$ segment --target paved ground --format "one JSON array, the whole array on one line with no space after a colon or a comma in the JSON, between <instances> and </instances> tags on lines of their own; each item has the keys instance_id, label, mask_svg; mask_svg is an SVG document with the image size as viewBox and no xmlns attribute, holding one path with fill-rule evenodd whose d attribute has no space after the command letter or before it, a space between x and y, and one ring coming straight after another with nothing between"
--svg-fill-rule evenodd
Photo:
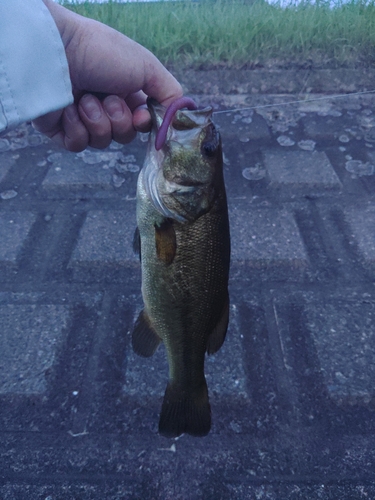
<instances>
[{"instance_id":1,"label":"paved ground","mask_svg":"<svg viewBox=\"0 0 375 500\"><path fill-rule=\"evenodd\" d=\"M255 109L215 115L223 137L233 247L230 285L231 317L227 341L219 353L206 361L213 417L213 431L205 438L166 439L157 434L158 416L168 373L163 348L151 359L140 359L131 352L129 332L141 306L139 262L130 249L135 225L135 185L145 152L144 137L127 147L113 145L104 152L92 151L76 154L60 151L26 125L0 139L0 451L0 496L1 500L120 499L274 499L375 499L375 193L375 97L370 95L278 106L292 97L242 93L221 95L213 94L196 96L200 102L213 101L229 107L259 106Z\"/></svg>"}]
</instances>

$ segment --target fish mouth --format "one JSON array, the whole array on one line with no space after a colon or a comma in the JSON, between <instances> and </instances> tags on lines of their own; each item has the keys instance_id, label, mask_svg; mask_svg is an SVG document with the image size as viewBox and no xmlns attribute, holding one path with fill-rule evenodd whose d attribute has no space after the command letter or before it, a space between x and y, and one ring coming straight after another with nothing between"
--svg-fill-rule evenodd
<instances>
[{"instance_id":1,"label":"fish mouth","mask_svg":"<svg viewBox=\"0 0 375 500\"><path fill-rule=\"evenodd\" d=\"M162 105L158 103L159 102L154 99L149 97L147 99L147 108L151 115L152 124L153 128L154 129L158 130L162 124L166 110L166 108Z\"/></svg>"},{"instance_id":2,"label":"fish mouth","mask_svg":"<svg viewBox=\"0 0 375 500\"><path fill-rule=\"evenodd\" d=\"M151 115L152 123L152 131L153 137L152 142L157 152L162 148L171 140L179 144L184 147L189 147L190 143L210 121L213 111L212 107L207 107L198 109L193 101L189 98L182 98L178 99L167 108L159 103L154 99L149 97L147 100L147 106ZM182 143L178 140L180 137L179 131L183 132L184 139ZM187 101L187 108L179 108L178 105L182 105Z\"/></svg>"},{"instance_id":3,"label":"fish mouth","mask_svg":"<svg viewBox=\"0 0 375 500\"><path fill-rule=\"evenodd\" d=\"M194 204L194 200L199 199L207 183L196 180L193 175L170 172L165 178L162 166L167 156L176 154L176 151L195 151L199 147L202 131L211 123L212 107L201 109L177 109L174 115L164 122L168 109L152 98L148 98L147 104L152 120L152 128L148 146L147 162L141 172L143 185L149 199L157 212L163 216L181 223L186 223L193 218L189 210L184 207ZM157 147L156 142L159 130L163 125L167 125L161 147Z\"/></svg>"}]
</instances>

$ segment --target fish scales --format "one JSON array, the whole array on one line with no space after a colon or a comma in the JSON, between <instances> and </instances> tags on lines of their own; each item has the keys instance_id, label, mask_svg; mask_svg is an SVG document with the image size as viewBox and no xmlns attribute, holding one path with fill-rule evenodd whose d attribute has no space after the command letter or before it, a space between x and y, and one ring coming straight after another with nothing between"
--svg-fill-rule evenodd
<instances>
[{"instance_id":1,"label":"fish scales","mask_svg":"<svg viewBox=\"0 0 375 500\"><path fill-rule=\"evenodd\" d=\"M204 371L205 352L214 353L221 347L225 337L229 315L228 281L230 250L229 228L226 197L223 177L221 145L219 137L211 121L211 109L180 111L170 127L171 131L159 154L154 147L155 136L163 120L165 108L149 100L148 105L153 118L153 131L151 135L148 154L138 180L137 195L137 221L139 234L142 274L142 293L145 306L135 325L132 338L134 351L143 356L151 356L162 340L166 346L169 368L169 381L164 398L159 424L159 433L173 437L185 432L194 435L205 435L210 431L211 417ZM189 165L189 160L194 161L194 165ZM187 128L179 130L183 124Z\"/></svg>"}]
</instances>

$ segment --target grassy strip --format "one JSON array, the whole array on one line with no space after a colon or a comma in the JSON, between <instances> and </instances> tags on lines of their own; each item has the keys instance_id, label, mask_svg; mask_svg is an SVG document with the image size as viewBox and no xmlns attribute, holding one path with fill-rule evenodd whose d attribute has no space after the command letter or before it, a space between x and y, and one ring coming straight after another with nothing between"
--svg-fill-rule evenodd
<instances>
[{"instance_id":1,"label":"grassy strip","mask_svg":"<svg viewBox=\"0 0 375 500\"><path fill-rule=\"evenodd\" d=\"M299 66L342 67L369 66L375 64L375 0L365 3L360 0L330 8L328 2L320 1L314 5L306 3L285 8L258 0L254 3L231 0L204 0L198 2L116 3L98 4L87 2L83 4L62 3L67 7L83 15L94 18L111 26L137 41L155 53L164 64L174 65L179 64L192 67L213 67L222 65L234 67L256 67L270 64L282 66L286 64Z\"/></svg>"}]
</instances>

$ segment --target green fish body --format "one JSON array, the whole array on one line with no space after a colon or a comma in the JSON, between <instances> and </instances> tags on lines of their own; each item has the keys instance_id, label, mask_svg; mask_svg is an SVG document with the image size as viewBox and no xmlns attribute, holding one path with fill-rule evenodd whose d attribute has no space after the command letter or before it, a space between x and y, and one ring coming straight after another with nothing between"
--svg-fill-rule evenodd
<instances>
[{"instance_id":1,"label":"green fish body","mask_svg":"<svg viewBox=\"0 0 375 500\"><path fill-rule=\"evenodd\" d=\"M169 437L176 437L183 433L199 436L207 435L211 426L211 415L204 369L205 353L211 354L216 352L224 341L228 323L229 309L228 282L230 255L230 239L220 137L211 120L212 109L177 111L169 128L165 143L158 152L155 148L155 137L163 121L166 108L149 99L148 106L154 122L144 166L139 176L137 190L137 230L135 241L141 256L143 308L136 322L132 336L132 342L135 353L144 356L151 356L162 340L166 346L169 368L169 380L163 401L159 424L159 433Z\"/></svg>"}]
</instances>

